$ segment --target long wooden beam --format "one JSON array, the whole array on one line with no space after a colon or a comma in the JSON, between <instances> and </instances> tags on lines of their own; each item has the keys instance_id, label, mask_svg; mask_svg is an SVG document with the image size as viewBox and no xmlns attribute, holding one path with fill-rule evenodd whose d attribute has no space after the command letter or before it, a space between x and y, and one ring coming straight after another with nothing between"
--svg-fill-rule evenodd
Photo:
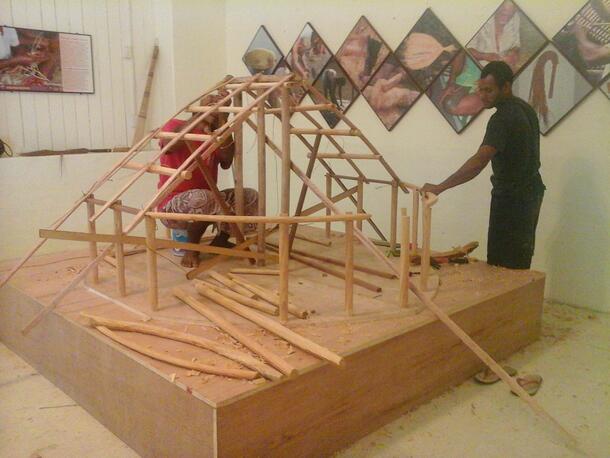
<instances>
[{"instance_id":1,"label":"long wooden beam","mask_svg":"<svg viewBox=\"0 0 610 458\"><path fill-rule=\"evenodd\" d=\"M81 311L80 315L87 319L90 326L103 326L109 329L127 332L134 332L156 336L196 346L213 352L237 362L251 369L256 371L268 379L275 380L282 378L282 374L266 364L244 352L235 349L227 345L221 344L215 341L196 335L150 324L145 324L141 322L118 320L92 315Z\"/></svg>"},{"instance_id":2,"label":"long wooden beam","mask_svg":"<svg viewBox=\"0 0 610 458\"><path fill-rule=\"evenodd\" d=\"M205 317L216 325L225 332L230 335L252 351L265 359L270 364L284 374L290 377L297 374L296 368L282 358L259 343L238 328L219 314L215 312L198 300L188 294L179 288L175 288L171 291L175 296L192 308L194 310Z\"/></svg>"},{"instance_id":3,"label":"long wooden beam","mask_svg":"<svg viewBox=\"0 0 610 458\"><path fill-rule=\"evenodd\" d=\"M235 378L251 380L255 379L259 375L255 371L239 369L224 368L175 357L169 355L149 348L131 341L111 331L107 328L103 326L96 326L96 329L111 339L132 350L157 360L176 366L211 374Z\"/></svg>"},{"instance_id":4,"label":"long wooden beam","mask_svg":"<svg viewBox=\"0 0 610 458\"><path fill-rule=\"evenodd\" d=\"M312 216L260 216L252 215L248 216L234 215L213 215L154 212L147 212L146 215L158 219L166 219L180 221L197 221L220 222L226 222L230 223L234 222L278 224L282 223L293 224L305 224L330 221L363 220L369 219L371 215L367 214L336 214L328 216L324 215Z\"/></svg>"},{"instance_id":5,"label":"long wooden beam","mask_svg":"<svg viewBox=\"0 0 610 458\"><path fill-rule=\"evenodd\" d=\"M210 288L203 287L198 289L200 293L229 310L258 325L264 329L276 335L307 352L312 354L317 357L324 359L334 364L341 366L345 364L342 357L322 346L298 334L285 326L242 305L237 302L222 296Z\"/></svg>"}]
</instances>

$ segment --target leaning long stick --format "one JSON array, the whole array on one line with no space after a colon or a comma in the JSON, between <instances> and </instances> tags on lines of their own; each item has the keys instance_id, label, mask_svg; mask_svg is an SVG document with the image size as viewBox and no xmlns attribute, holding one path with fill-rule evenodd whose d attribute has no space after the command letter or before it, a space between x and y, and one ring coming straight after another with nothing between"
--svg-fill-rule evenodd
<instances>
[{"instance_id":1,"label":"leaning long stick","mask_svg":"<svg viewBox=\"0 0 610 458\"><path fill-rule=\"evenodd\" d=\"M156 336L189 344L212 351L220 355L240 363L249 368L258 372L265 377L275 381L282 377L281 373L263 363L259 360L241 351L233 349L214 341L193 334L182 332L167 328L139 322L119 320L96 316L81 312L81 315L89 321L88 324L92 326L102 326L114 330L134 332Z\"/></svg>"}]
</instances>

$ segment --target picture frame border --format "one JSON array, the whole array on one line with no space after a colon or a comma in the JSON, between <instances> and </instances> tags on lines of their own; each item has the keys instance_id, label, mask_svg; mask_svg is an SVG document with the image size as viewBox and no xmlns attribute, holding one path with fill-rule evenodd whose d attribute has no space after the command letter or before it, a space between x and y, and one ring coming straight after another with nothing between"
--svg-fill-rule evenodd
<instances>
[{"instance_id":1,"label":"picture frame border","mask_svg":"<svg viewBox=\"0 0 610 458\"><path fill-rule=\"evenodd\" d=\"M273 70L268 74L274 74L281 61L286 57L281 49L277 43L269 32L266 26L263 24L258 27L254 35L250 41L241 59L245 67L250 71L247 65L244 60L245 56L252 45L256 36L261 28L263 29L269 38L272 43L280 53L280 57L273 68Z\"/></svg>"}]
</instances>

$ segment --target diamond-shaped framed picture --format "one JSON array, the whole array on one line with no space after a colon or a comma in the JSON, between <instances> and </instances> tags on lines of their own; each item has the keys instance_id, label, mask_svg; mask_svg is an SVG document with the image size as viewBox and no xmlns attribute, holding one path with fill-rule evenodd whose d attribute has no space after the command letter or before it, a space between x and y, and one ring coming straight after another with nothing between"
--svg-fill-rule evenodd
<instances>
[{"instance_id":1,"label":"diamond-shaped framed picture","mask_svg":"<svg viewBox=\"0 0 610 458\"><path fill-rule=\"evenodd\" d=\"M290 103L294 106L299 105L307 93L303 87L299 85L291 85L289 88ZM286 61L286 59L282 59L274 71L274 75L281 76L285 76L292 72L292 70ZM276 108L280 107L280 90L275 90L269 95L268 100L271 105Z\"/></svg>"},{"instance_id":2,"label":"diamond-shaped framed picture","mask_svg":"<svg viewBox=\"0 0 610 458\"><path fill-rule=\"evenodd\" d=\"M341 66L335 57L332 57L323 70L314 84L315 87L322 97L319 96L316 92L310 91L309 94L314 103L327 103L327 100L334 104L341 112L345 113L351 106L360 94L358 90L345 71ZM321 113L328 125L333 129L340 120L340 117L332 111L324 109Z\"/></svg>"},{"instance_id":3,"label":"diamond-shaped framed picture","mask_svg":"<svg viewBox=\"0 0 610 458\"><path fill-rule=\"evenodd\" d=\"M390 54L378 69L362 92L363 95L371 107L388 131L390 132L415 103L422 93L417 85L400 63L394 54Z\"/></svg>"},{"instance_id":4,"label":"diamond-shaped framed picture","mask_svg":"<svg viewBox=\"0 0 610 458\"><path fill-rule=\"evenodd\" d=\"M480 78L481 70L477 64L465 51L461 49L429 87L426 93L429 98L456 132L461 133L484 108L483 104L476 91L477 82Z\"/></svg>"},{"instance_id":5,"label":"diamond-shaped framed picture","mask_svg":"<svg viewBox=\"0 0 610 458\"><path fill-rule=\"evenodd\" d=\"M549 43L543 50L520 74L513 83L513 94L527 101L537 113L540 127L540 131L543 135L547 134L593 91L593 87L553 44Z\"/></svg>"},{"instance_id":6,"label":"diamond-shaped framed picture","mask_svg":"<svg viewBox=\"0 0 610 458\"><path fill-rule=\"evenodd\" d=\"M391 48L387 44L376 31L365 16L361 16L353 28L348 35L336 54L336 58L345 71L359 90L361 90L365 87L379 67L391 52Z\"/></svg>"},{"instance_id":7,"label":"diamond-shaped framed picture","mask_svg":"<svg viewBox=\"0 0 610 458\"><path fill-rule=\"evenodd\" d=\"M539 29L516 4L513 0L504 0L488 20L483 25L466 46L467 50L481 67L492 61L505 61L511 68L516 76L533 58L548 41L544 34Z\"/></svg>"},{"instance_id":8,"label":"diamond-shaped framed picture","mask_svg":"<svg viewBox=\"0 0 610 458\"><path fill-rule=\"evenodd\" d=\"M329 60L332 56L330 50L321 37L309 22L307 22L291 49L286 58L287 62L292 70L299 75L305 80L311 84L315 81Z\"/></svg>"},{"instance_id":9,"label":"diamond-shaped framed picture","mask_svg":"<svg viewBox=\"0 0 610 458\"><path fill-rule=\"evenodd\" d=\"M275 70L284 57L283 54L263 24L261 25L249 45L242 59L242 60L252 75L259 73L269 75L273 74Z\"/></svg>"},{"instance_id":10,"label":"diamond-shaped framed picture","mask_svg":"<svg viewBox=\"0 0 610 458\"><path fill-rule=\"evenodd\" d=\"M418 20L395 51L397 57L424 92L461 48L459 43L447 28L433 12L429 7Z\"/></svg>"},{"instance_id":11,"label":"diamond-shaped framed picture","mask_svg":"<svg viewBox=\"0 0 610 458\"><path fill-rule=\"evenodd\" d=\"M594 87L599 85L610 77L610 0L590 0L577 12L553 38L553 43Z\"/></svg>"},{"instance_id":12,"label":"diamond-shaped framed picture","mask_svg":"<svg viewBox=\"0 0 610 458\"><path fill-rule=\"evenodd\" d=\"M605 94L605 95L610 101L610 79L606 79L600 86L600 88L601 92Z\"/></svg>"}]
</instances>

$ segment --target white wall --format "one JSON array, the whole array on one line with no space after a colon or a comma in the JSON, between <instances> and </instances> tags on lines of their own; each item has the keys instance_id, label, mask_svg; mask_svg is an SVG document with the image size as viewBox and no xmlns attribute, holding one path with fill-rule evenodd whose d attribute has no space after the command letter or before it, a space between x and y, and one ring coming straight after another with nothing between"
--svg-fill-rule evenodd
<instances>
[{"instance_id":1,"label":"white wall","mask_svg":"<svg viewBox=\"0 0 610 458\"><path fill-rule=\"evenodd\" d=\"M6 141L16 153L44 149L60 150L74 148L107 148L130 145L135 125L135 118L144 89L149 62L155 40L159 40L161 48L152 94L149 115L151 125L161 122L174 107L171 22L154 20L171 14L171 5L168 0L0 0L0 23L10 25L57 31L91 34L93 50L95 93L90 95L74 94L47 94L16 92L0 92L0 137Z\"/></svg>"},{"instance_id":2,"label":"white wall","mask_svg":"<svg viewBox=\"0 0 610 458\"><path fill-rule=\"evenodd\" d=\"M96 75L96 94L92 96L0 93L0 137L8 135L33 149L64 145L51 142L65 139L66 146L114 146L128 140L129 123L141 94L153 41L158 38L161 50L151 105L151 128L170 116L178 107L227 74L244 75L246 71L241 58L257 28L264 23L282 50L286 53L306 21L310 21L335 53L360 15L364 13L394 50L428 5L464 45L497 6L499 0L426 1L311 1L303 3L263 0L252 2L237 0L197 2L193 0L54 0L0 0L0 22L35 27L49 16L57 20L59 30L94 34L95 68L105 72L108 82L100 82L101 75ZM547 296L553 299L610 312L610 206L609 101L597 90L542 141L542 174L548 189L543 206L533 267L547 272ZM114 160L114 155L89 155L76 158L0 159L0 258L16 257L35 243L37 228L49 226ZM460 165L479 145L490 112L482 113L463 134L457 136L428 99L423 96L391 133L387 132L361 96L347 114L365 132L403 179L417 183L439 181ZM477 239L482 245L475 254L484 260L490 187L488 170L472 182L445 194L434 210L433 248L442 249ZM549 7L547 2L529 2L520 6L550 38L581 5L580 0L566 0ZM388 232L389 188L381 186L366 190L365 207L374 214L380 227ZM279 163L269 158L268 176L269 212L277 211ZM246 137L246 184L255 185L255 141L251 136ZM123 33L120 43L133 43L133 61L121 57L121 50L107 40L109 29ZM137 189L126 203L137 206L154 186L154 178ZM306 153L295 144L293 158L304 167ZM110 70L111 55L125 71ZM322 171L317 168L314 176L317 183L323 185ZM379 176L379 171L364 163L365 172ZM298 192L297 182L293 180L293 203ZM135 82L124 84L130 71ZM135 84L134 97L125 96ZM411 198L400 196L401 206ZM56 15L46 13L54 4ZM22 122L35 119L35 127ZM53 242L49 249L62 246ZM114 93L122 89L123 97Z\"/></svg>"},{"instance_id":3,"label":"white wall","mask_svg":"<svg viewBox=\"0 0 610 458\"><path fill-rule=\"evenodd\" d=\"M547 296L556 300L606 311L610 311L610 196L607 189L610 178L610 103L601 92L595 91L541 142L542 176L548 188L543 206L533 267L547 272ZM394 50L429 5L464 46L499 4L499 0L423 1L324 1L292 2L227 0L226 31L228 73L236 74L247 72L241 58L258 27L265 25L284 53L288 51L306 21L310 21L334 53L340 46L360 15L365 15ZM483 113L460 135L456 135L428 98L422 97L391 133L387 132L361 96L350 109L347 116L362 129L404 180L420 184L440 181L457 168L480 144L491 111ZM485 251L490 186L488 169L474 181L444 194L434 210L433 225L433 248L444 249L473 240L482 242L475 254L485 260ZM549 38L583 5L581 0L566 0L549 6L548 2L518 2L524 10ZM377 223L388 233L389 188L368 191L364 208L378 216ZM296 161L304 165L305 152L293 142ZM362 169L372 176L380 176L365 160ZM316 183L323 186L322 169L317 167ZM273 183L276 175L272 165L267 178ZM251 184L255 184L255 173L248 176ZM409 199L401 195L400 204L406 204Z\"/></svg>"}]
</instances>

